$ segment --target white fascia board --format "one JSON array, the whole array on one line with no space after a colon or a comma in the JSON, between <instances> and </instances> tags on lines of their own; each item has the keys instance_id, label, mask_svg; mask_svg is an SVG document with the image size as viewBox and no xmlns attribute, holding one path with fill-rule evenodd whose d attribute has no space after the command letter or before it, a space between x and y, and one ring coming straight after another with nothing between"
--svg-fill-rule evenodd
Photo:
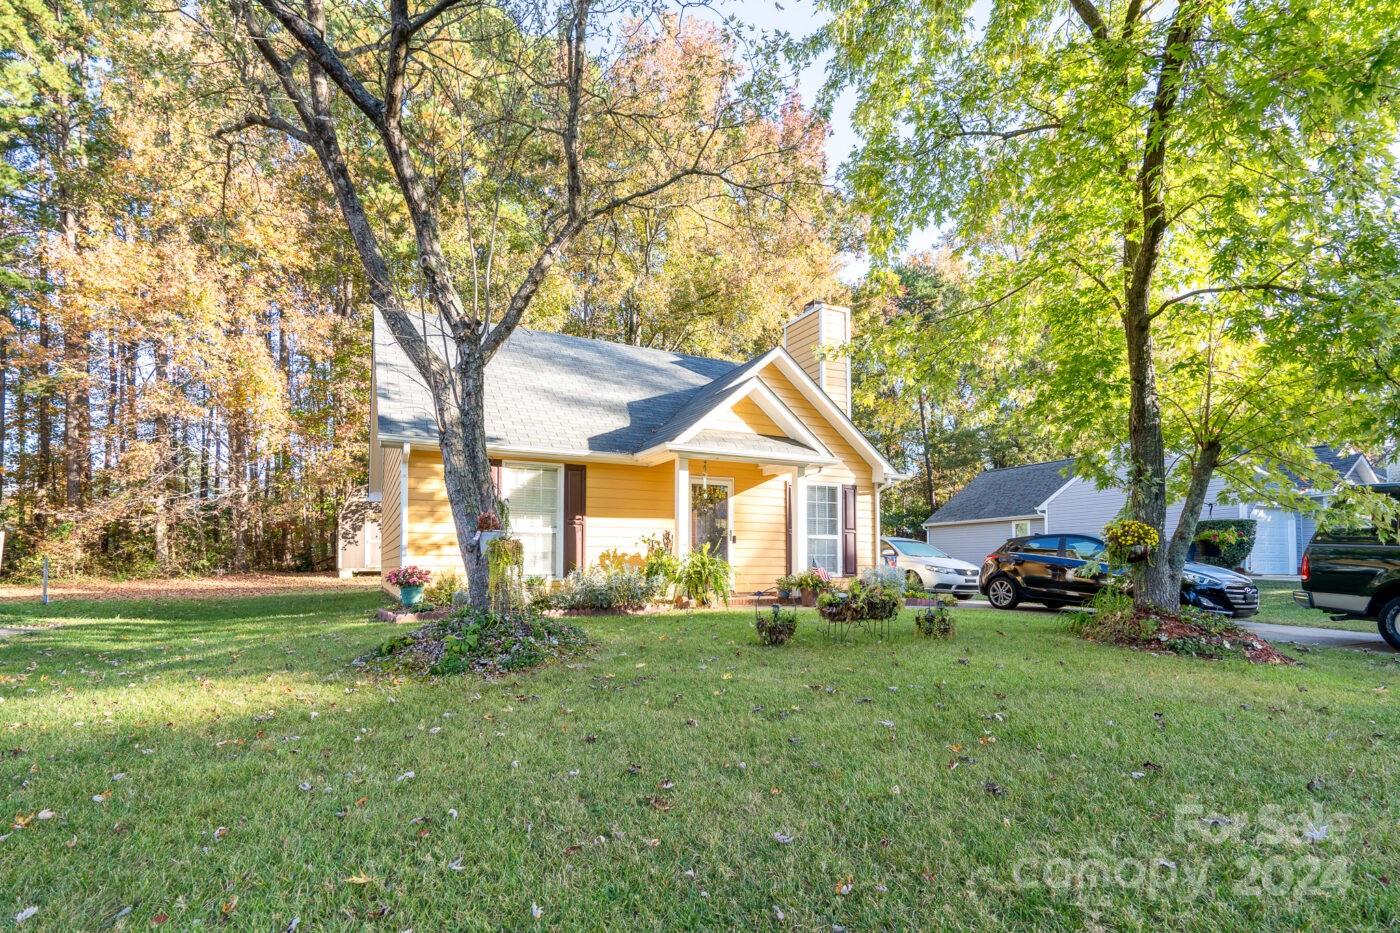
<instances>
[{"instance_id":1,"label":"white fascia board","mask_svg":"<svg viewBox=\"0 0 1400 933\"><path fill-rule=\"evenodd\" d=\"M777 396L756 374L744 381L719 402L694 425L665 445L671 449L687 443L710 424L715 414L724 411L730 411L741 401L749 397L791 438L813 449L820 457L835 463L835 458L813 433Z\"/></svg>"},{"instance_id":2,"label":"white fascia board","mask_svg":"<svg viewBox=\"0 0 1400 933\"><path fill-rule=\"evenodd\" d=\"M1053 493L1038 505L1035 509L1036 513L1044 514L1050 503L1079 479L1077 476L1071 476Z\"/></svg>"},{"instance_id":3,"label":"white fascia board","mask_svg":"<svg viewBox=\"0 0 1400 933\"><path fill-rule=\"evenodd\" d=\"M832 457L779 455L770 452L756 451L737 451L729 449L719 449L677 444L666 445L666 450L670 453L693 459L717 460L761 464L771 464L813 466L824 466L835 465L840 462Z\"/></svg>"}]
</instances>

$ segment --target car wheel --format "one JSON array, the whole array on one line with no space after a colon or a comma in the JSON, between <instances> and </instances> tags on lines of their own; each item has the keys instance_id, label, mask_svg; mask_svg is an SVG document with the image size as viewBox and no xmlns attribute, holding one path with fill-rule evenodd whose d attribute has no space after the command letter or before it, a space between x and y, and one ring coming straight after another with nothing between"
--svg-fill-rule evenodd
<instances>
[{"instance_id":1,"label":"car wheel","mask_svg":"<svg viewBox=\"0 0 1400 933\"><path fill-rule=\"evenodd\" d=\"M923 580L919 574L913 570L908 570L906 573L906 587L913 590L920 590L924 588Z\"/></svg>"},{"instance_id":2,"label":"car wheel","mask_svg":"<svg viewBox=\"0 0 1400 933\"><path fill-rule=\"evenodd\" d=\"M1400 652L1400 597L1392 599L1382 607L1378 621L1378 629L1380 634L1390 646Z\"/></svg>"},{"instance_id":3,"label":"car wheel","mask_svg":"<svg viewBox=\"0 0 1400 933\"><path fill-rule=\"evenodd\" d=\"M988 584L987 597L992 606L999 609L1007 610L1015 608L1021 599L1021 593L1019 585L1010 577L999 576L992 579Z\"/></svg>"}]
</instances>

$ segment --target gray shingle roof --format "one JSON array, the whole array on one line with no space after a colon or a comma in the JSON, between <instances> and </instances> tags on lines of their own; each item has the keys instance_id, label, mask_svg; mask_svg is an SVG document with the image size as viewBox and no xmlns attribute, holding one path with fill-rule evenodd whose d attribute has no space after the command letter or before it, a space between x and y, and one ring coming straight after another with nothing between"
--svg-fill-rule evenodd
<instances>
[{"instance_id":1,"label":"gray shingle roof","mask_svg":"<svg viewBox=\"0 0 1400 933\"><path fill-rule=\"evenodd\" d=\"M928 518L924 524L986 520L1035 514L1035 509L1073 476L1074 458L986 471L980 474ZM1360 453L1342 455L1329 445L1317 445L1311 449L1319 462L1334 469L1341 477L1347 475L1365 455ZM1302 488L1304 482L1290 471L1285 471Z\"/></svg>"},{"instance_id":2,"label":"gray shingle roof","mask_svg":"<svg viewBox=\"0 0 1400 933\"><path fill-rule=\"evenodd\" d=\"M487 440L491 446L632 454L674 436L673 426L689 427L722 396L725 387L735 385L749 365L518 328L487 366L485 409ZM439 438L431 393L382 320L376 315L374 338L378 430L382 437L436 443ZM430 344L445 356L450 342L429 325Z\"/></svg>"},{"instance_id":3,"label":"gray shingle roof","mask_svg":"<svg viewBox=\"0 0 1400 933\"><path fill-rule=\"evenodd\" d=\"M1075 460L1071 458L1041 463L986 471L980 474L931 515L925 524L984 520L1015 516L1035 515L1035 508L1067 482Z\"/></svg>"}]
</instances>

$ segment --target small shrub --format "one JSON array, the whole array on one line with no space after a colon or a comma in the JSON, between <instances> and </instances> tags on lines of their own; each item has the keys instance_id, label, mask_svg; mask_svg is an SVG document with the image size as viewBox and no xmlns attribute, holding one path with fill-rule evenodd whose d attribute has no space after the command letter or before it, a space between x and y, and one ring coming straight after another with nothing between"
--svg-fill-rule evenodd
<instances>
[{"instance_id":1,"label":"small shrub","mask_svg":"<svg viewBox=\"0 0 1400 933\"><path fill-rule=\"evenodd\" d=\"M640 571L632 569L619 569L611 571L595 568L585 571L575 571L566 578L558 589L548 595L547 603L550 608L591 611L637 611L646 607L656 596L656 584ZM531 605L538 605L533 598Z\"/></svg>"},{"instance_id":2,"label":"small shrub","mask_svg":"<svg viewBox=\"0 0 1400 933\"><path fill-rule=\"evenodd\" d=\"M771 612L766 614L760 613L756 618L756 629L761 642L768 646L780 646L788 642L794 635L797 623L797 613L792 610L783 610L779 605L774 605Z\"/></svg>"},{"instance_id":3,"label":"small shrub","mask_svg":"<svg viewBox=\"0 0 1400 933\"><path fill-rule=\"evenodd\" d=\"M681 565L681 559L674 554L672 536L670 532L663 532L659 535L644 536L640 541L646 550L642 570L645 577L653 582L656 592L660 594L667 592L672 584L676 582Z\"/></svg>"},{"instance_id":4,"label":"small shrub","mask_svg":"<svg viewBox=\"0 0 1400 933\"><path fill-rule=\"evenodd\" d=\"M796 575L785 575L778 578L775 582L775 586L781 596L789 596L793 593L801 589L800 577Z\"/></svg>"},{"instance_id":5,"label":"small shrub","mask_svg":"<svg viewBox=\"0 0 1400 933\"><path fill-rule=\"evenodd\" d=\"M452 604L453 595L458 591L466 588L466 583L462 576L451 570L434 575L431 582L424 591L424 598L427 603L437 606L448 606Z\"/></svg>"},{"instance_id":6,"label":"small shrub","mask_svg":"<svg viewBox=\"0 0 1400 933\"><path fill-rule=\"evenodd\" d=\"M541 575L531 575L524 578L523 585L528 605L532 608L538 610L543 610L554 608L551 589L548 579Z\"/></svg>"},{"instance_id":7,"label":"small shrub","mask_svg":"<svg viewBox=\"0 0 1400 933\"><path fill-rule=\"evenodd\" d=\"M949 639L955 635L955 627L949 606L956 602L955 598L946 595L939 598L939 605L921 610L915 617L915 629L918 634L926 638Z\"/></svg>"},{"instance_id":8,"label":"small shrub","mask_svg":"<svg viewBox=\"0 0 1400 933\"><path fill-rule=\"evenodd\" d=\"M1089 604L1093 611L1082 611L1071 614L1066 623L1067 629L1073 634L1091 640L1119 644L1137 644L1153 636L1157 629L1157 621L1150 615L1141 613L1134 607L1131 595L1115 586L1105 586L1097 592Z\"/></svg>"}]
</instances>

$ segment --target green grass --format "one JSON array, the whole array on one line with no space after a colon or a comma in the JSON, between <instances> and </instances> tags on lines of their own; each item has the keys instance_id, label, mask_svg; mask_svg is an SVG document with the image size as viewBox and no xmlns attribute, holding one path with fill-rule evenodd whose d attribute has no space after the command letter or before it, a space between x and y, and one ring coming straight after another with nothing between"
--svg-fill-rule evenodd
<instances>
[{"instance_id":1,"label":"green grass","mask_svg":"<svg viewBox=\"0 0 1400 933\"><path fill-rule=\"evenodd\" d=\"M374 598L352 593L202 602L96 602L0 608L0 625L63 618L64 625L0 641L0 777L6 815L56 811L0 841L0 926L34 904L26 930L146 929L162 913L172 928L284 929L297 916L303 930L529 928L535 903L543 926L565 929L775 928L777 906L793 929L984 928L1383 928L1400 922L1400 825L1397 820L1400 665L1381 656L1319 650L1294 669L1151 656L1073 640L1050 613L959 612L953 642L916 640L907 612L888 642L827 643L808 609L788 648L758 648L748 612L589 620L593 657L502 682L368 680L347 663L394 629L365 621ZM1165 879L1150 894L1128 883L1059 891L1038 879L1097 857L1131 883L1142 866ZM1259 820L1271 816L1330 827L1320 843L1271 842ZM1342 868L1322 880L1350 886L1294 897L1310 856ZM1250 865L1269 865L1275 896L1251 894ZM1227 840L1208 840L1199 814L1230 815Z\"/></svg>"},{"instance_id":2,"label":"green grass","mask_svg":"<svg viewBox=\"0 0 1400 933\"><path fill-rule=\"evenodd\" d=\"M1378 630L1375 621L1364 619L1343 619L1334 621L1330 613L1320 610L1301 607L1292 600L1292 593L1302 587L1299 583L1292 581L1258 580L1257 584L1260 591L1260 609L1258 615L1250 620L1275 624L1313 627L1374 633Z\"/></svg>"}]
</instances>

